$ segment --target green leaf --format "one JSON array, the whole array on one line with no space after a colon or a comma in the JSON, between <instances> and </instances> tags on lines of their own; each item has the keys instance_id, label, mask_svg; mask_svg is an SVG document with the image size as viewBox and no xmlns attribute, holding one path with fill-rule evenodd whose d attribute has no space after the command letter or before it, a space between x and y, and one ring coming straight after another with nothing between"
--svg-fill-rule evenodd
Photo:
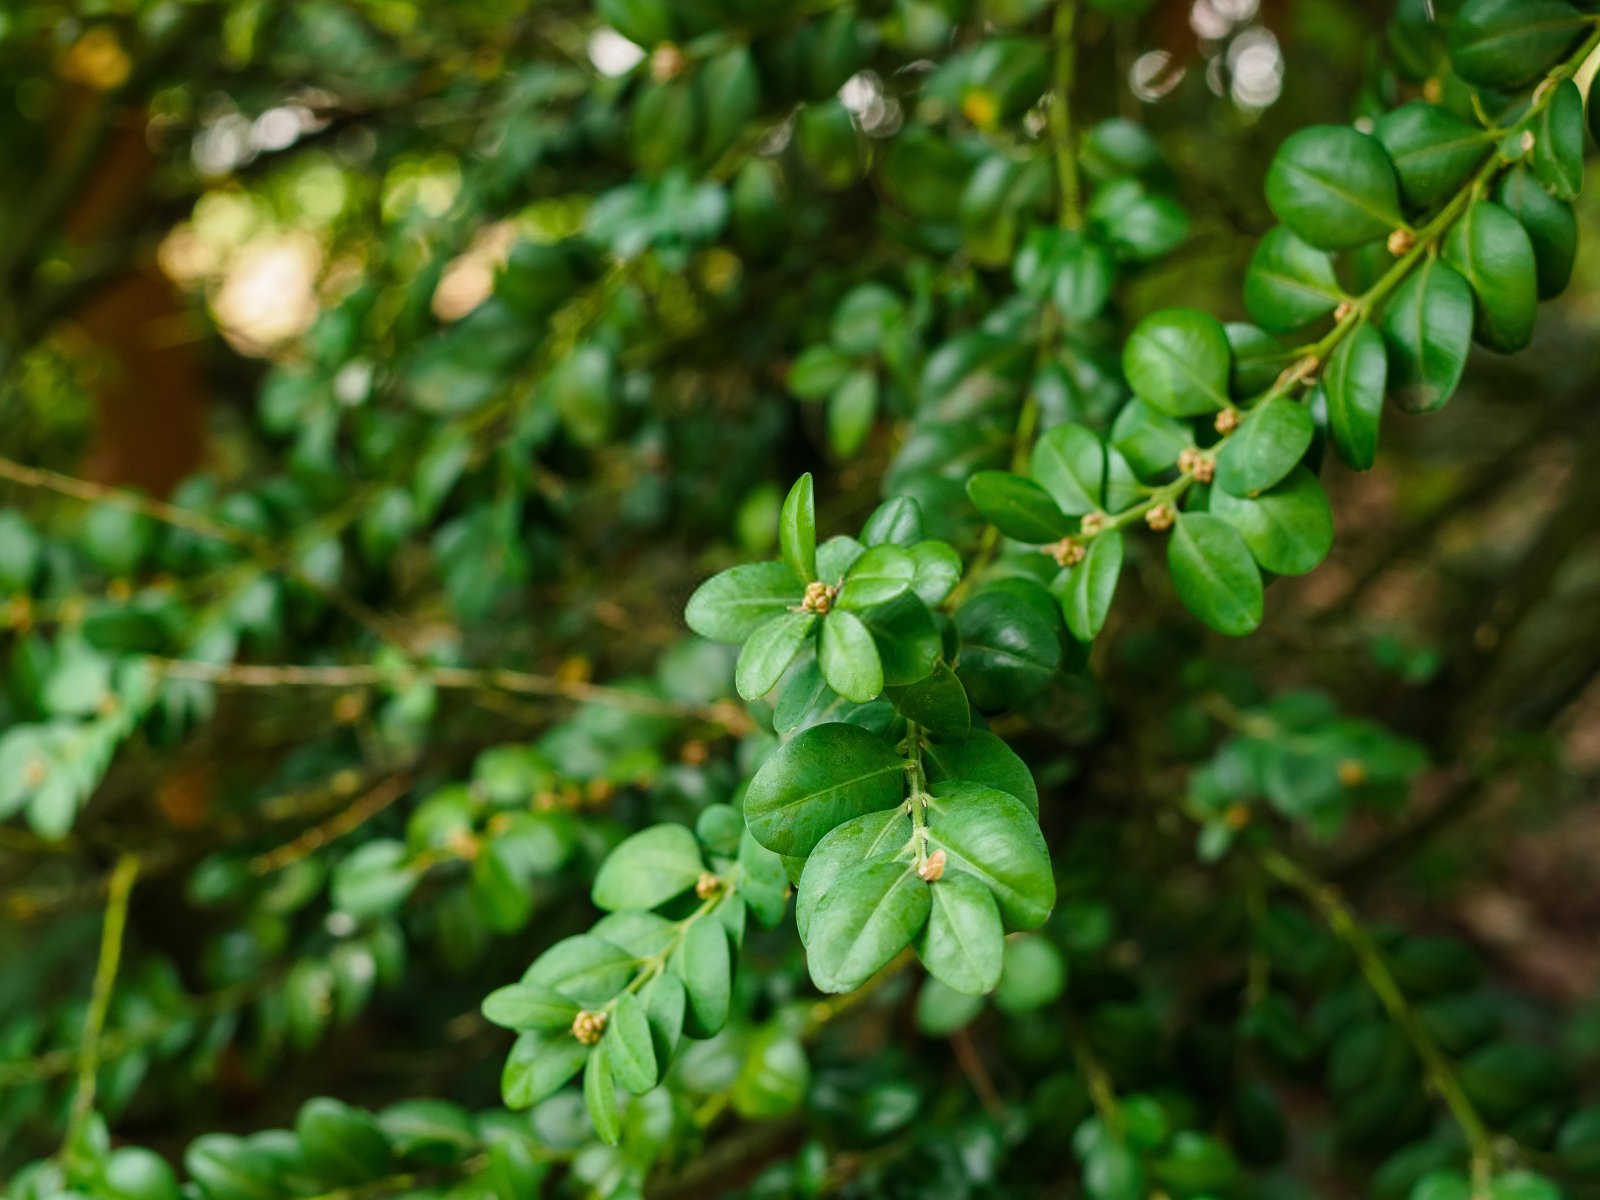
<instances>
[{"instance_id":1,"label":"green leaf","mask_svg":"<svg viewBox=\"0 0 1600 1200\"><path fill-rule=\"evenodd\" d=\"M930 675L914 684L888 689L886 694L898 711L908 719L925 728L935 737L960 739L966 737L971 727L970 705L964 688L955 673L948 665L940 663Z\"/></svg>"},{"instance_id":2,"label":"green leaf","mask_svg":"<svg viewBox=\"0 0 1600 1200\"><path fill-rule=\"evenodd\" d=\"M481 1007L484 1017L492 1023L518 1031L553 1031L569 1028L580 1010L579 1005L549 989L526 983L517 983L498 988L485 997Z\"/></svg>"},{"instance_id":3,"label":"green leaf","mask_svg":"<svg viewBox=\"0 0 1600 1200\"><path fill-rule=\"evenodd\" d=\"M245 1140L229 1134L213 1133L201 1135L188 1145L183 1158L185 1170L209 1200L277 1200L282 1194L276 1183L277 1173L276 1164L266 1152L252 1146Z\"/></svg>"},{"instance_id":4,"label":"green leaf","mask_svg":"<svg viewBox=\"0 0 1600 1200\"><path fill-rule=\"evenodd\" d=\"M854 562L846 574L836 600L836 607L849 610L860 610L888 603L907 592L912 586L916 573L916 561L909 551L897 545L885 543L869 547Z\"/></svg>"},{"instance_id":5,"label":"green leaf","mask_svg":"<svg viewBox=\"0 0 1600 1200\"><path fill-rule=\"evenodd\" d=\"M1124 347L1123 366L1127 380L1138 398L1160 412L1172 417L1198 416L1215 411L1227 405L1231 353L1224 327L1208 314L1196 310L1175 308L1158 311L1143 319L1130 334Z\"/></svg>"},{"instance_id":6,"label":"green leaf","mask_svg":"<svg viewBox=\"0 0 1600 1200\"><path fill-rule=\"evenodd\" d=\"M943 648L940 632L928 607L912 593L908 592L888 603L861 611L859 615L871 632L882 662L884 683L889 686L900 686L914 683L927 676L935 667Z\"/></svg>"},{"instance_id":7,"label":"green leaf","mask_svg":"<svg viewBox=\"0 0 1600 1200\"><path fill-rule=\"evenodd\" d=\"M682 980L672 972L661 972L641 989L639 995L645 1009L657 1062L664 1066L670 1062L681 1038L687 1006L687 992Z\"/></svg>"},{"instance_id":8,"label":"green leaf","mask_svg":"<svg viewBox=\"0 0 1600 1200\"><path fill-rule=\"evenodd\" d=\"M696 837L687 827L673 823L663 823L635 833L616 846L607 856L596 875L591 894L593 902L602 909L651 909L692 887L705 870Z\"/></svg>"},{"instance_id":9,"label":"green leaf","mask_svg":"<svg viewBox=\"0 0 1600 1200\"><path fill-rule=\"evenodd\" d=\"M918 994L915 1010L915 1019L918 1030L928 1037L945 1037L971 1023L983 1010L985 1004L982 996L959 992L930 977L924 983Z\"/></svg>"},{"instance_id":10,"label":"green leaf","mask_svg":"<svg viewBox=\"0 0 1600 1200\"><path fill-rule=\"evenodd\" d=\"M870 701L882 692L884 684L883 665L870 631L855 613L838 608L823 617L818 653L818 660L823 676L831 688L846 699L859 703Z\"/></svg>"},{"instance_id":11,"label":"green leaf","mask_svg":"<svg viewBox=\"0 0 1600 1200\"><path fill-rule=\"evenodd\" d=\"M929 807L929 849L943 848L948 856L944 873L959 872L973 876L993 893L1004 924L1010 929L1032 929L1042 924L1055 904L1055 885L1047 849L1035 816L1014 796L977 782L954 780L933 785Z\"/></svg>"},{"instance_id":12,"label":"green leaf","mask_svg":"<svg viewBox=\"0 0 1600 1200\"><path fill-rule=\"evenodd\" d=\"M736 1112L749 1120L770 1120L794 1111L804 1100L810 1084L810 1067L801 1041L776 1027L768 1027L757 1034L748 1046L730 1092L730 1100Z\"/></svg>"},{"instance_id":13,"label":"green leaf","mask_svg":"<svg viewBox=\"0 0 1600 1200\"><path fill-rule=\"evenodd\" d=\"M634 972L637 957L624 949L594 935L576 935L557 942L542 953L525 972L521 982L553 990L583 1007L600 1008L628 983Z\"/></svg>"},{"instance_id":14,"label":"green leaf","mask_svg":"<svg viewBox=\"0 0 1600 1200\"><path fill-rule=\"evenodd\" d=\"M1245 496L1272 486L1287 475L1303 458L1315 435L1315 425L1307 408L1286 393L1272 397L1248 413L1235 431L1227 437L1217 452L1215 463L1215 482L1218 488L1237 496Z\"/></svg>"},{"instance_id":15,"label":"green leaf","mask_svg":"<svg viewBox=\"0 0 1600 1200\"><path fill-rule=\"evenodd\" d=\"M946 542L931 539L916 542L907 549L914 563L912 590L929 607L937 606L949 595L961 577L963 566L959 553Z\"/></svg>"},{"instance_id":16,"label":"green leaf","mask_svg":"<svg viewBox=\"0 0 1600 1200\"><path fill-rule=\"evenodd\" d=\"M1151 190L1140 179L1125 177L1112 180L1095 190L1086 212L1093 229L1101 233L1120 257L1136 261L1149 261L1166 256L1188 237L1189 217L1173 197Z\"/></svg>"},{"instance_id":17,"label":"green leaf","mask_svg":"<svg viewBox=\"0 0 1600 1200\"><path fill-rule=\"evenodd\" d=\"M735 675L735 685L739 695L749 701L762 697L776 684L795 657L806 644L819 617L813 612L785 612L767 620L754 631L745 642L738 657Z\"/></svg>"},{"instance_id":18,"label":"green leaf","mask_svg":"<svg viewBox=\"0 0 1600 1200\"><path fill-rule=\"evenodd\" d=\"M1245 275L1243 299L1247 312L1260 327L1274 333L1290 333L1333 311L1345 297L1335 274L1331 256L1305 242L1286 227L1278 226L1268 232L1258 244Z\"/></svg>"},{"instance_id":19,"label":"green leaf","mask_svg":"<svg viewBox=\"0 0 1600 1200\"><path fill-rule=\"evenodd\" d=\"M690 628L702 636L721 642L742 642L766 621L801 603L803 588L797 584L790 568L781 562L765 562L735 566L708 579L693 593L685 609L685 619Z\"/></svg>"},{"instance_id":20,"label":"green leaf","mask_svg":"<svg viewBox=\"0 0 1600 1200\"><path fill-rule=\"evenodd\" d=\"M780 856L762 846L743 828L741 823L741 836L738 843L737 860L738 868L737 887L740 894L763 925L771 927L780 922L788 903L788 880Z\"/></svg>"},{"instance_id":21,"label":"green leaf","mask_svg":"<svg viewBox=\"0 0 1600 1200\"><path fill-rule=\"evenodd\" d=\"M1018 288L1032 296L1050 295L1061 315L1072 321L1086 321L1100 313L1109 299L1115 281L1116 265L1110 249L1097 239L1074 230L1039 228L1030 233L1015 258L1013 272Z\"/></svg>"},{"instance_id":22,"label":"green leaf","mask_svg":"<svg viewBox=\"0 0 1600 1200\"><path fill-rule=\"evenodd\" d=\"M1388 361L1382 338L1371 326L1364 323L1355 327L1332 354L1318 386L1326 402L1329 431L1335 449L1348 465L1357 470L1368 470L1375 461L1388 367Z\"/></svg>"},{"instance_id":23,"label":"green leaf","mask_svg":"<svg viewBox=\"0 0 1600 1200\"><path fill-rule=\"evenodd\" d=\"M830 398L826 409L828 444L835 455L841 458L853 456L861 449L870 433L878 410L879 388L877 373L870 369L860 369L849 373Z\"/></svg>"},{"instance_id":24,"label":"green leaf","mask_svg":"<svg viewBox=\"0 0 1600 1200\"><path fill-rule=\"evenodd\" d=\"M1113 424L1110 435L1110 447L1121 454L1140 478L1155 479L1172 470L1183 450L1194 445L1193 433L1185 423L1159 412L1136 398L1123 406Z\"/></svg>"},{"instance_id":25,"label":"green leaf","mask_svg":"<svg viewBox=\"0 0 1600 1200\"><path fill-rule=\"evenodd\" d=\"M1109 530L1099 534L1088 542L1083 560L1060 574L1052 585L1052 592L1058 599L1068 629L1077 640L1084 642L1092 641L1102 628L1109 612L1123 565L1124 541L1120 530Z\"/></svg>"},{"instance_id":26,"label":"green leaf","mask_svg":"<svg viewBox=\"0 0 1600 1200\"><path fill-rule=\"evenodd\" d=\"M1045 489L1030 479L1003 471L980 471L969 477L966 487L968 495L980 512L1006 536L1022 542L1038 544L1054 541L1072 532L1072 525Z\"/></svg>"},{"instance_id":27,"label":"green leaf","mask_svg":"<svg viewBox=\"0 0 1600 1200\"><path fill-rule=\"evenodd\" d=\"M1145 1173L1138 1155L1123 1143L1107 1137L1096 1143L1084 1157L1083 1179L1085 1192L1089 1200L1139 1200L1146 1195Z\"/></svg>"},{"instance_id":28,"label":"green leaf","mask_svg":"<svg viewBox=\"0 0 1600 1200\"><path fill-rule=\"evenodd\" d=\"M598 1046L589 1056L583 1079L582 1090L585 1106L597 1136L606 1144L614 1146L619 1143L621 1134L621 1111L615 1083L606 1051Z\"/></svg>"},{"instance_id":29,"label":"green leaf","mask_svg":"<svg viewBox=\"0 0 1600 1200\"><path fill-rule=\"evenodd\" d=\"M334 1184L358 1184L382 1177L388 1172L392 1159L389 1143L375 1119L370 1114L335 1099L320 1097L309 1100L300 1108L295 1121L295 1131L305 1163L322 1181Z\"/></svg>"},{"instance_id":30,"label":"green leaf","mask_svg":"<svg viewBox=\"0 0 1600 1200\"><path fill-rule=\"evenodd\" d=\"M104 1182L107 1190L100 1200L179 1200L180 1193L176 1172L161 1156L141 1147L124 1146L111 1153L105 1161ZM20 1178L13 1183L20 1184Z\"/></svg>"},{"instance_id":31,"label":"green leaf","mask_svg":"<svg viewBox=\"0 0 1600 1200\"><path fill-rule=\"evenodd\" d=\"M1518 165L1501 178L1494 198L1523 225L1534 251L1539 299L1548 299L1563 292L1571 278L1576 257L1578 236L1577 220L1572 205L1552 197L1526 167ZM1599 112L1600 103L1593 106Z\"/></svg>"},{"instance_id":32,"label":"green leaf","mask_svg":"<svg viewBox=\"0 0 1600 1200\"><path fill-rule=\"evenodd\" d=\"M609 1018L601 1043L617 1083L630 1093L641 1094L654 1086L659 1076L658 1066L644 1004L632 993L624 992L619 995Z\"/></svg>"},{"instance_id":33,"label":"green leaf","mask_svg":"<svg viewBox=\"0 0 1600 1200\"><path fill-rule=\"evenodd\" d=\"M905 762L883 738L852 724L830 723L808 728L778 748L765 762L750 783L744 802L747 825L758 842L777 853L798 856L808 855L825 833L851 817L892 807L904 798Z\"/></svg>"},{"instance_id":34,"label":"green leaf","mask_svg":"<svg viewBox=\"0 0 1600 1200\"><path fill-rule=\"evenodd\" d=\"M1032 475L1055 502L1061 512L1070 515L1080 515L1101 510L1104 506L1104 488L1106 472L1106 451L1098 436L1083 425L1068 423L1050 428L1037 441L1032 452L1030 470Z\"/></svg>"},{"instance_id":35,"label":"green leaf","mask_svg":"<svg viewBox=\"0 0 1600 1200\"><path fill-rule=\"evenodd\" d=\"M1455 193L1487 155L1493 134L1440 106L1419 100L1408 103L1379 117L1373 133L1388 153L1407 203L1417 209L1433 209Z\"/></svg>"},{"instance_id":36,"label":"green leaf","mask_svg":"<svg viewBox=\"0 0 1600 1200\"><path fill-rule=\"evenodd\" d=\"M1521 224L1507 210L1488 200L1474 203L1447 234L1442 249L1443 259L1468 280L1476 299L1474 334L1487 347L1503 352L1519 351L1531 340L1537 306L1537 273L1532 244Z\"/></svg>"},{"instance_id":37,"label":"green leaf","mask_svg":"<svg viewBox=\"0 0 1600 1200\"><path fill-rule=\"evenodd\" d=\"M719 922L703 918L690 924L680 945L668 963L683 982L687 996L686 1018L690 1030L697 1036L708 1037L720 1030L727 1020L731 998L732 966L727 935Z\"/></svg>"},{"instance_id":38,"label":"green leaf","mask_svg":"<svg viewBox=\"0 0 1600 1200\"><path fill-rule=\"evenodd\" d=\"M887 287L876 283L864 283L854 288L840 300L833 314L830 337L832 343L840 352L851 356L860 357L876 353L892 329L904 318L904 305L900 297Z\"/></svg>"},{"instance_id":39,"label":"green leaf","mask_svg":"<svg viewBox=\"0 0 1600 1200\"><path fill-rule=\"evenodd\" d=\"M836 390L856 365L855 360L840 353L828 344L819 344L808 347L795 357L788 370L787 381L790 391L803 400L820 400Z\"/></svg>"},{"instance_id":40,"label":"green leaf","mask_svg":"<svg viewBox=\"0 0 1600 1200\"><path fill-rule=\"evenodd\" d=\"M1011 590L991 586L973 596L955 613L955 625L962 641L956 668L975 705L982 710L995 710L1041 690L1050 683L1061 660L1061 646L1054 617L1056 607L1052 600L1047 606L1049 617Z\"/></svg>"},{"instance_id":41,"label":"green leaf","mask_svg":"<svg viewBox=\"0 0 1600 1200\"><path fill-rule=\"evenodd\" d=\"M511 1109L528 1108L556 1092L575 1075L589 1057L589 1049L569 1033L548 1036L526 1031L513 1044L502 1071L501 1090L504 1103Z\"/></svg>"},{"instance_id":42,"label":"green leaf","mask_svg":"<svg viewBox=\"0 0 1600 1200\"><path fill-rule=\"evenodd\" d=\"M1182 603L1203 622L1222 633L1238 636L1250 632L1260 623L1263 611L1263 590L1260 576L1246 544L1232 526L1213 514L1180 513L1169 540L1167 557L1175 588Z\"/></svg>"},{"instance_id":43,"label":"green leaf","mask_svg":"<svg viewBox=\"0 0 1600 1200\"><path fill-rule=\"evenodd\" d=\"M1237 1185L1240 1172L1237 1162L1228 1147L1214 1137L1191 1130L1179 1130L1172 1138L1165 1152L1152 1163L1152 1175L1174 1195L1185 1197L1231 1193Z\"/></svg>"},{"instance_id":44,"label":"green leaf","mask_svg":"<svg viewBox=\"0 0 1600 1200\"><path fill-rule=\"evenodd\" d=\"M843 576L865 551L866 547L854 539L844 535L836 535L820 545L817 550L819 579L830 584L837 584L842 581Z\"/></svg>"},{"instance_id":45,"label":"green leaf","mask_svg":"<svg viewBox=\"0 0 1600 1200\"><path fill-rule=\"evenodd\" d=\"M858 816L837 826L818 843L806 860L796 892L795 911L797 928L803 940L807 937L813 915L840 875L857 864L879 858L898 856L902 862L910 859L912 824L904 805Z\"/></svg>"},{"instance_id":46,"label":"green leaf","mask_svg":"<svg viewBox=\"0 0 1600 1200\"><path fill-rule=\"evenodd\" d=\"M1281 484L1254 498L1237 498L1219 489L1211 493L1211 512L1235 527L1259 565L1279 575L1297 575L1310 571L1326 557L1333 540L1332 515L1325 492L1314 475L1304 467L1297 467Z\"/></svg>"},{"instance_id":47,"label":"green leaf","mask_svg":"<svg viewBox=\"0 0 1600 1200\"><path fill-rule=\"evenodd\" d=\"M779 540L782 557L801 583L805 584L817 579L815 519L812 475L808 472L800 476L790 490L781 509L779 523Z\"/></svg>"},{"instance_id":48,"label":"green leaf","mask_svg":"<svg viewBox=\"0 0 1600 1200\"><path fill-rule=\"evenodd\" d=\"M962 780L982 783L1014 797L1036 817L1040 809L1037 788L1028 766L1005 741L987 730L974 730L966 739L959 741L936 741L924 746L925 767L930 782Z\"/></svg>"},{"instance_id":49,"label":"green leaf","mask_svg":"<svg viewBox=\"0 0 1600 1200\"><path fill-rule=\"evenodd\" d=\"M1230 391L1239 397L1257 395L1272 385L1286 367L1290 366L1298 356L1297 352L1284 346L1279 340L1253 324L1232 321L1224 326L1232 352L1233 360L1230 375Z\"/></svg>"},{"instance_id":50,"label":"green leaf","mask_svg":"<svg viewBox=\"0 0 1600 1200\"><path fill-rule=\"evenodd\" d=\"M990 890L972 875L953 872L930 884L931 910L918 947L918 955L931 976L953 989L968 994L981 994L992 990L999 981L1005 940L998 907Z\"/></svg>"},{"instance_id":51,"label":"green leaf","mask_svg":"<svg viewBox=\"0 0 1600 1200\"><path fill-rule=\"evenodd\" d=\"M1453 68L1467 82L1488 88L1507 89L1519 87L1540 75L1570 48L1584 30L1585 15L1565 0L1467 0L1461 6L1449 30L1448 45Z\"/></svg>"},{"instance_id":52,"label":"green leaf","mask_svg":"<svg viewBox=\"0 0 1600 1200\"><path fill-rule=\"evenodd\" d=\"M909 496L894 496L880 504L867 519L861 530L861 542L870 547L886 544L892 544L910 549L920 542L923 532L921 508L917 501Z\"/></svg>"},{"instance_id":53,"label":"green leaf","mask_svg":"<svg viewBox=\"0 0 1600 1200\"><path fill-rule=\"evenodd\" d=\"M996 1006L1008 1013L1015 1014L1035 1011L1057 1000L1065 990L1067 979L1067 965L1060 951L1046 937L1035 935L1008 939L1004 945L1003 971L995 997Z\"/></svg>"},{"instance_id":54,"label":"green leaf","mask_svg":"<svg viewBox=\"0 0 1600 1200\"><path fill-rule=\"evenodd\" d=\"M1310 245L1325 250L1346 250L1383 237L1401 224L1398 184L1394 169L1382 145L1375 139L1346 126L1318 125L1299 130L1281 145L1268 170L1265 187L1268 204L1277 219Z\"/></svg>"},{"instance_id":55,"label":"green leaf","mask_svg":"<svg viewBox=\"0 0 1600 1200\"><path fill-rule=\"evenodd\" d=\"M331 882L331 898L335 908L358 917L378 916L388 912L403 902L416 883L416 875L410 870L404 843L390 839L376 839L362 845L341 861L334 871Z\"/></svg>"},{"instance_id":56,"label":"green leaf","mask_svg":"<svg viewBox=\"0 0 1600 1200\"><path fill-rule=\"evenodd\" d=\"M929 888L906 861L880 859L856 864L841 874L819 903L811 921L806 945L809 969L814 983L825 992L848 992L862 985L911 941L929 917L930 904Z\"/></svg>"},{"instance_id":57,"label":"green leaf","mask_svg":"<svg viewBox=\"0 0 1600 1200\"><path fill-rule=\"evenodd\" d=\"M1431 412L1446 403L1459 383L1469 349L1473 326L1473 294L1466 280L1452 268L1432 256L1424 258L1397 289L1384 310L1379 327L1388 349L1389 392L1397 405L1407 412Z\"/></svg>"},{"instance_id":58,"label":"green leaf","mask_svg":"<svg viewBox=\"0 0 1600 1200\"><path fill-rule=\"evenodd\" d=\"M1498 1176L1491 1185L1490 1194L1491 1200L1564 1200L1561 1188L1547 1178L1525 1169L1514 1169Z\"/></svg>"}]
</instances>

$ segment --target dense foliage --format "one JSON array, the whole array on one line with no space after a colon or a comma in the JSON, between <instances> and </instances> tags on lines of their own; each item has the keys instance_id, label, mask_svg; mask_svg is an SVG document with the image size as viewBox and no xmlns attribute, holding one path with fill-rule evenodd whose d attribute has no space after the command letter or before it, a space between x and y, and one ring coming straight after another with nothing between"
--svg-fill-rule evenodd
<instances>
[{"instance_id":1,"label":"dense foliage","mask_svg":"<svg viewBox=\"0 0 1600 1200\"><path fill-rule=\"evenodd\" d=\"M1600 1191L1598 972L1553 996L1507 948L1534 937L1496 850L1532 820L1582 819L1584 784L1571 752L1596 671L1593 300L1539 312L1585 273L1578 233L1600 15L1568 0L1403 0L1380 14L1304 0L1263 13L1238 0L929 0L781 5L745 0L44 3L0 14L6 137L0 556L6 672L0 696L0 1162L8 1200L751 1195L1542 1199ZM1489 562L1430 612L1414 587L1379 617L1368 593L1448 534ZM1414 490L1358 491L1395 454ZM1540 333L1528 373L1469 351L1520 352ZM1479 510L1520 478L1510 523ZM1500 919L1462 917L1492 884ZM1429 444L1454 419L1479 440Z\"/></svg>"}]
</instances>

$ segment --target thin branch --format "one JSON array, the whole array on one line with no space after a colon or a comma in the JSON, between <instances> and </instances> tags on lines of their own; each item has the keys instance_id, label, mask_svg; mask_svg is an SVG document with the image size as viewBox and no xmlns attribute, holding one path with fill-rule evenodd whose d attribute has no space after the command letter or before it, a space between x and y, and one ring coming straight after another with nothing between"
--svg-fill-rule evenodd
<instances>
[{"instance_id":1,"label":"thin branch","mask_svg":"<svg viewBox=\"0 0 1600 1200\"><path fill-rule=\"evenodd\" d=\"M290 841L251 858L248 865L250 872L257 877L272 874L306 857L327 844L352 831L387 808L410 788L410 779L402 774L384 781L328 820L305 831Z\"/></svg>"},{"instance_id":2,"label":"thin branch","mask_svg":"<svg viewBox=\"0 0 1600 1200\"><path fill-rule=\"evenodd\" d=\"M108 1012L120 959L130 897L139 868L138 857L125 853L119 860L111 878L108 900L91 999L77 1058L77 1086L63 1147L66 1154L73 1153L93 1112L102 1033Z\"/></svg>"},{"instance_id":3,"label":"thin branch","mask_svg":"<svg viewBox=\"0 0 1600 1200\"><path fill-rule=\"evenodd\" d=\"M1053 24L1054 54L1054 77L1049 116L1061 200L1059 222L1063 228L1079 229L1083 222L1081 192L1074 131L1071 114L1071 93L1076 79L1076 0L1059 0L1055 10Z\"/></svg>"}]
</instances>

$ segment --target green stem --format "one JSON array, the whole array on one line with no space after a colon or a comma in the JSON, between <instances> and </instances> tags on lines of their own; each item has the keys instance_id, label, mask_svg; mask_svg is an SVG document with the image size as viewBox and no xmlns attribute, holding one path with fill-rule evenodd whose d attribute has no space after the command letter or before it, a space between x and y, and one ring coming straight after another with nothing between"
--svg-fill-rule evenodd
<instances>
[{"instance_id":1,"label":"green stem","mask_svg":"<svg viewBox=\"0 0 1600 1200\"><path fill-rule=\"evenodd\" d=\"M1075 29L1077 0L1059 0L1055 9L1053 25L1054 55L1054 81L1049 116L1057 175L1061 196L1059 223L1063 228L1079 229L1083 222L1080 183L1071 113L1071 93L1076 77Z\"/></svg>"},{"instance_id":2,"label":"green stem","mask_svg":"<svg viewBox=\"0 0 1600 1200\"><path fill-rule=\"evenodd\" d=\"M907 803L913 826L913 844L916 866L920 872L927 859L927 823L926 808L928 799L926 775L923 759L923 731L916 723L908 722L906 742L908 782L908 798Z\"/></svg>"},{"instance_id":3,"label":"green stem","mask_svg":"<svg viewBox=\"0 0 1600 1200\"><path fill-rule=\"evenodd\" d=\"M1450 1063L1401 990L1379 948L1336 889L1312 875L1288 856L1270 847L1257 852L1258 860L1269 875L1300 894L1317 910L1330 930L1352 951L1362 975L1392 1021L1413 1046L1433 1090L1441 1097L1468 1142L1475 1197L1486 1194L1495 1159L1492 1135L1465 1092Z\"/></svg>"},{"instance_id":4,"label":"green stem","mask_svg":"<svg viewBox=\"0 0 1600 1200\"><path fill-rule=\"evenodd\" d=\"M77 1063L77 1086L63 1147L65 1154L73 1153L93 1112L101 1037L108 1012L119 964L131 892L139 869L139 859L133 854L124 854L119 858L110 880L107 906L94 982Z\"/></svg>"}]
</instances>

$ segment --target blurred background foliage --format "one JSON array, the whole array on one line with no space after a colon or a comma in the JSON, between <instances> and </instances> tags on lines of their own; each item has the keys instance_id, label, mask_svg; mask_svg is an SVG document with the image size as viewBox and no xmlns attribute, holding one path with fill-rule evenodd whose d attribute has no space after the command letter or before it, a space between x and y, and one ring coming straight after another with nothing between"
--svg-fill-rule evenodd
<instances>
[{"instance_id":1,"label":"blurred background foliage","mask_svg":"<svg viewBox=\"0 0 1600 1200\"><path fill-rule=\"evenodd\" d=\"M990 165L1003 201L973 182L987 166L1042 137L1047 61L1023 51L974 65L992 39L1035 38L1050 7L1030 0L683 4L682 26L647 35L657 5L621 0L23 0L0 11L0 586L7 596L0 726L54 730L39 745L66 782L23 797L31 758L0 753L0 1174L59 1143L68 1120L110 873L119 853L141 860L120 981L106 1023L97 1099L116 1141L144 1144L179 1162L192 1138L290 1124L304 1099L322 1093L372 1108L442 1096L471 1110L498 1105L505 1036L477 1016L480 999L557 936L587 926L593 866L626 831L730 798L762 736L727 704L727 655L683 636L680 613L692 585L710 571L772 549L777 505L794 474L816 468L829 525L853 527L879 500L918 397L923 364L1006 295L1019 231L1052 209L1050 183ZM1414 783L1295 828L1309 854L1375 924L1494 1128L1513 1130L1537 1164L1594 1195L1600 1077L1600 187L1579 200L1580 254L1572 287L1544 310L1534 348L1514 359L1479 355L1443 418L1392 415L1371 473L1329 467L1339 538L1329 564L1277 584L1259 635L1203 638L1149 562L1136 562L1094 654L1007 729L1034 768L1064 901L1046 933L1014 943L994 1009L974 1016L904 975L800 1034L774 1017L810 994L793 933L751 931L729 1031L683 1063L663 1112L641 1105L621 1151L593 1145L570 1094L535 1108L533 1182L571 1194L1077 1195L1079 1168L1066 1160L1101 1070L1138 1101L1170 1195L1395 1196L1459 1151L1314 908L1269 902L1246 872L1197 867L1180 800L1215 841L1252 819L1227 748L1347 714L1382 724L1374 758ZM1391 5L1330 0L1161 0L1078 12L1075 118L1087 178L1101 183L1146 144L1150 195L1175 195L1189 235L1133 268L1117 292L1118 327L1160 306L1243 319L1239 285L1255 239L1270 226L1260 179L1281 138L1309 122L1341 121L1393 102L1405 87L1384 50ZM797 400L791 364L816 342L848 344L865 374L862 397ZM1194 1175L1211 1150L1167 1144L1168 1128L1226 1134L1251 1171ZM925 491L926 517L967 548L974 515ZM840 328L839 301L864 281L890 289ZM806 1042L760 1074L774 1027ZM326 686L296 687L272 663L324 668Z\"/></svg>"}]
</instances>

